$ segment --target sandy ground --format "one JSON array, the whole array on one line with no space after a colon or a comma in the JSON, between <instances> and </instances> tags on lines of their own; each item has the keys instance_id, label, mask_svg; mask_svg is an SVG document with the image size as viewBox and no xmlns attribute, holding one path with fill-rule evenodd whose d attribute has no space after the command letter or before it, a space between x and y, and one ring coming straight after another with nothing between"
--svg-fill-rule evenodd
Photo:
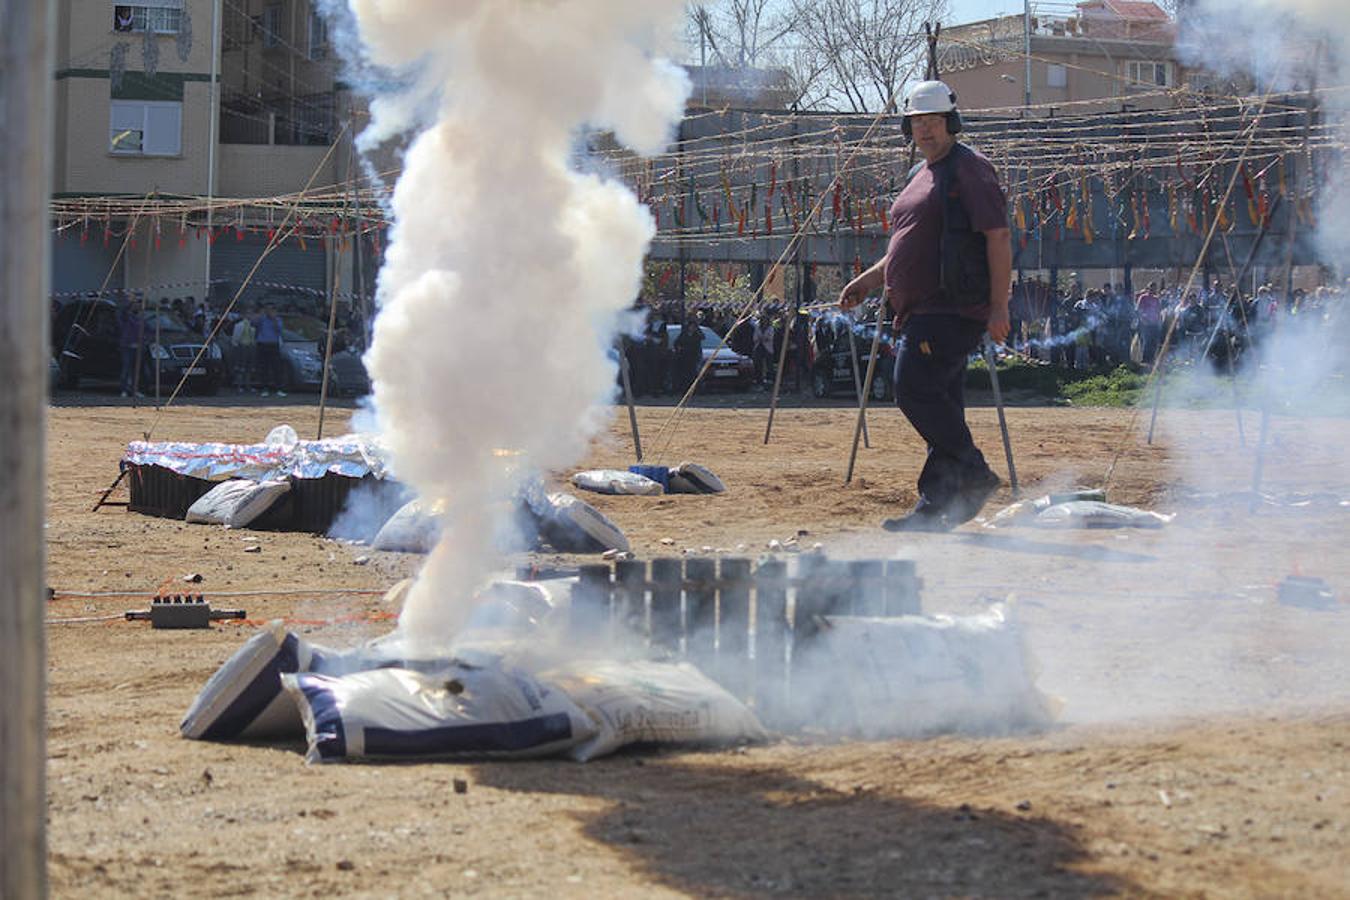
<instances>
[{"instance_id":1,"label":"sandy ground","mask_svg":"<svg viewBox=\"0 0 1350 900\"><path fill-rule=\"evenodd\" d=\"M1179 514L1170 526L1154 532L991 531L973 523L951 534L896 538L876 525L910 503L922 448L892 408L875 409L853 484L843 485L854 413L844 406L781 406L767 447L763 395L709 397L673 421L670 405L638 409L649 462L702 461L731 485L725 496L587 497L624 528L642 559L694 548L758 556L769 540L798 536L837 557L915 558L927 611L971 612L1011 594L1042 668L1041 687L1064 701L1061 723L1046 733L1012 738L869 742L795 736L762 746L714 752L629 753L583 765L559 762L306 767L300 746L212 745L181 740L176 725L198 688L255 628L225 623L207 632L162 632L120 621L53 624L49 629L49 766L51 879L54 896L745 896L757 894L951 896L1350 896L1350 605L1315 611L1277 603L1275 585L1290 573L1324 577L1339 598L1350 598L1348 422L1274 417L1263 502L1249 511L1255 421L1249 412L1241 448L1233 413L1164 410L1154 447L1128 411L1014 408L1008 413L1024 489L1109 483L1110 499ZM263 552L246 554L245 534L90 507L112 480L125 443L152 428L155 439L251 441L283 421L310 435L318 420L312 396L269 407L228 398L173 407L162 416L101 393L59 397L48 424L50 618L113 616L195 572L217 605L245 607L251 621L286 616L314 642L344 647L391 627L377 592L416 570L419 560L301 534L257 533ZM632 461L625 417L619 415L584 464L623 466ZM993 409L971 410L975 438L1005 474ZM351 410L329 411L328 433L342 429ZM986 513L1011 499L1005 486Z\"/></svg>"}]
</instances>

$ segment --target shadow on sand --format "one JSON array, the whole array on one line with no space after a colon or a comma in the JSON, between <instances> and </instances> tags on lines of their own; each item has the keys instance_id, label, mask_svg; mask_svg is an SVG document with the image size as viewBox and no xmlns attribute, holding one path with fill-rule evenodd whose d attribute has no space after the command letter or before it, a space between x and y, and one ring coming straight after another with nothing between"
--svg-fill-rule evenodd
<instances>
[{"instance_id":1,"label":"shadow on sand","mask_svg":"<svg viewBox=\"0 0 1350 900\"><path fill-rule=\"evenodd\" d=\"M963 542L987 549L1018 553L1067 557L1096 562L1145 563L1157 562L1157 557L1147 554L1118 550L1097 546L1039 541L1008 535L999 535L984 533L963 533L956 534Z\"/></svg>"},{"instance_id":2,"label":"shadow on sand","mask_svg":"<svg viewBox=\"0 0 1350 900\"><path fill-rule=\"evenodd\" d=\"M546 792L600 798L608 803L606 812L581 815L586 835L625 854L646 879L697 896L807 895L986 896L1084 896L1132 892L1133 886L1114 877L1079 873L1071 869L1087 855L1072 834L1058 822L966 807L944 807L887 795L865 785L845 792L765 764L721 754L637 756L629 753L582 765L536 762L484 765L477 769L475 781L504 790L533 793Z\"/></svg>"}]
</instances>

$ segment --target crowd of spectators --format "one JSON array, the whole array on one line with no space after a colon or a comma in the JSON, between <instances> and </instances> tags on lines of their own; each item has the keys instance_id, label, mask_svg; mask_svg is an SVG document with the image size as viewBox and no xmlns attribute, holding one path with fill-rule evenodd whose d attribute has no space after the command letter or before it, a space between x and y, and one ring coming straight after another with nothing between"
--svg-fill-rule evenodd
<instances>
[{"instance_id":1,"label":"crowd of spectators","mask_svg":"<svg viewBox=\"0 0 1350 900\"><path fill-rule=\"evenodd\" d=\"M282 301L267 299L257 303L240 303L226 313L193 296L149 300L137 292L125 292L117 303L118 346L121 365L120 386L124 397L134 390L135 363L154 335L142 317L142 309L174 328L214 342L221 350L232 386L238 391L285 396L282 354L283 339L315 341L321 354L327 347L327 305L318 299L287 297ZM345 316L339 316L333 335L332 347L334 354L349 350L359 353L365 344L367 328L353 304ZM53 315L60 305L53 303Z\"/></svg>"},{"instance_id":2,"label":"crowd of spectators","mask_svg":"<svg viewBox=\"0 0 1350 900\"><path fill-rule=\"evenodd\" d=\"M1183 291L1180 287L1151 282L1132 296L1120 284L1085 290L1077 283L1065 291L1053 291L1036 281L1014 287L1012 309L1014 345L1029 354L1054 364L1081 369L1125 364L1152 365L1167 335L1170 358L1183 363L1205 357L1222 366L1236 361L1244 351L1261 343L1286 321L1324 321L1343 314L1345 292L1338 284L1309 291L1295 289L1286 297L1269 283L1245 293L1217 278L1212 283Z\"/></svg>"}]
</instances>

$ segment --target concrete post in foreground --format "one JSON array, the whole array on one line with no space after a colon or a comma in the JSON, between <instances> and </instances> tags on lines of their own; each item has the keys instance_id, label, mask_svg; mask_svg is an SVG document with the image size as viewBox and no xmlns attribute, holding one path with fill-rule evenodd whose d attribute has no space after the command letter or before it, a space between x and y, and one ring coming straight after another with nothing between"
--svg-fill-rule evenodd
<instances>
[{"instance_id":1,"label":"concrete post in foreground","mask_svg":"<svg viewBox=\"0 0 1350 900\"><path fill-rule=\"evenodd\" d=\"M50 0L5 0L0 10L0 120L5 126L0 141L0 339L0 533L0 841L0 897L15 900L46 896L44 695L45 691L44 616L45 612L43 524L46 381L48 360L48 199L51 188L52 8Z\"/></svg>"}]
</instances>

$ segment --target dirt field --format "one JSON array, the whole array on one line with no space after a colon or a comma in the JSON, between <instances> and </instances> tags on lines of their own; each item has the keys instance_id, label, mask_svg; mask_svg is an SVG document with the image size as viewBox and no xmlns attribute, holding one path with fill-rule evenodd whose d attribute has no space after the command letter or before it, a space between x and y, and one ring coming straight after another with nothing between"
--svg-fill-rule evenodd
<instances>
[{"instance_id":1,"label":"dirt field","mask_svg":"<svg viewBox=\"0 0 1350 900\"><path fill-rule=\"evenodd\" d=\"M1277 603L1275 585L1290 573L1324 577L1340 599L1350 597L1349 422L1274 418L1266 474L1267 499L1249 512L1255 417L1240 448L1233 413L1163 411L1158 443L1148 448L1128 411L1016 408L1008 412L1023 489L1101 484L1115 456L1109 499L1179 514L1161 531L962 530L898 539L876 525L910 504L922 448L892 408L876 409L853 485L843 486L854 413L843 406L779 409L767 447L763 396L713 397L669 427L669 405L638 410L650 462L702 461L730 485L721 497L588 498L625 529L641 558L704 549L758 556L770 539L819 542L830 555L917 559L927 611L969 612L1012 594L1042 668L1041 687L1064 701L1061 723L1039 736L870 743L810 737L727 751L625 754L584 765L563 762L306 767L301 748L184 742L176 725L195 693L254 627L222 624L209 632L160 632L122 621L53 624L49 629L49 836L54 896L746 896L758 894L948 896L1350 896L1350 605L1316 611ZM316 643L343 647L391 627L375 593L416 569L418 560L306 535L228 531L90 507L114 478L124 445L151 427L154 411L88 393L51 409L48 438L50 615L54 620L115 615L193 573L218 604L243 607L253 621L287 616ZM309 396L285 406L231 405L232 399L175 407L154 423L155 439L255 441L281 421L311 435L318 419ZM632 460L622 415L584 463L624 466ZM1001 475L1005 472L993 409L972 410L975 436ZM328 434L343 430L350 409L329 414ZM262 552L246 553L244 536L258 537ZM1010 500L1005 487L985 513ZM244 590L292 593L229 597Z\"/></svg>"}]
</instances>

